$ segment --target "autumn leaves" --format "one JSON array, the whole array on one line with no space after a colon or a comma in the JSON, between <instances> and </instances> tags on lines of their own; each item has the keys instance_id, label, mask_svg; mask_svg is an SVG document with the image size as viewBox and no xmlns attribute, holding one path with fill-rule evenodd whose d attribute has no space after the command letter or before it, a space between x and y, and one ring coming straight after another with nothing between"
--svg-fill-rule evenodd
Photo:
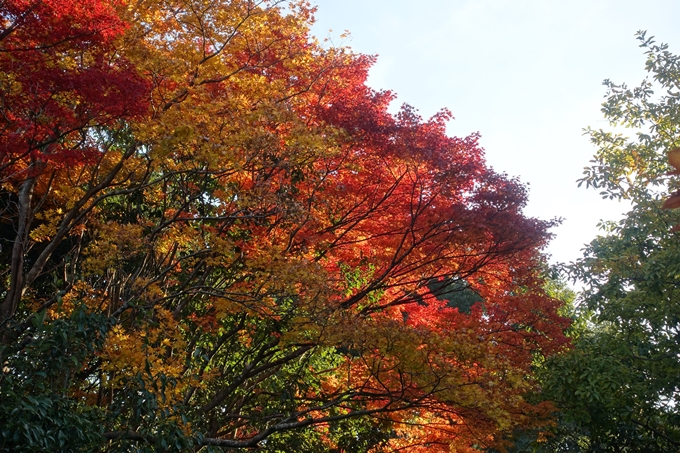
<instances>
[{"instance_id":1,"label":"autumn leaves","mask_svg":"<svg viewBox=\"0 0 680 453\"><path fill-rule=\"evenodd\" d=\"M39 329L84 316L102 331L64 377L63 392L106 429L98 448L126 449L128 444L280 448L288 452L308 442L320 451L339 451L361 442L363 450L464 451L476 445L497 445L501 434L518 426L533 426L548 408L528 404L522 396L536 385L529 375L533 358L563 348L565 320L556 314L559 303L543 293L540 249L548 239L550 223L523 217L524 187L486 168L475 137L451 138L445 134L446 111L424 122L410 106L393 115L386 110L392 95L367 88L365 81L372 59L341 48L324 49L307 34L313 11L305 2L256 2L245 0L142 1L126 4L92 0L89 9L66 2L6 2L2 46L4 128L0 136L2 179L4 301L2 305L4 351L13 351L28 340L29 325ZM470 288L482 300L463 312L444 296L453 288ZM8 373L23 373L9 358Z\"/></svg>"}]
</instances>

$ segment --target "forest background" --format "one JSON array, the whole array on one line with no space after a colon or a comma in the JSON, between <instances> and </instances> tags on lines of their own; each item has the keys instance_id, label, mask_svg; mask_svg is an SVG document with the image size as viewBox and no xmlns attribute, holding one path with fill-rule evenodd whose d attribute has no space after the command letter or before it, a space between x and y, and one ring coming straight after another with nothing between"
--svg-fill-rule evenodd
<instances>
[{"instance_id":1,"label":"forest background","mask_svg":"<svg viewBox=\"0 0 680 453\"><path fill-rule=\"evenodd\" d=\"M680 318L676 293L679 270L676 225L680 222L671 193L676 186L667 157L677 143L680 59L644 31L636 35L649 77L638 87L605 83L604 127L628 127L630 137L595 128L586 131L595 155L578 182L630 208L620 222L603 222L602 232L572 264L550 267L544 251L559 222L530 217L524 183L488 167L478 133L450 134L451 112L442 109L424 118L410 105L397 106L393 92L371 89L366 80L376 58L310 35L315 9L306 2L200 0L190 1L114 1L8 0L1 5L2 129L0 134L2 297L0 304L0 448L4 451L425 451L672 451L680 445L677 406ZM566 286L567 279L584 286L578 297ZM554 202L555 186L546 195Z\"/></svg>"}]
</instances>

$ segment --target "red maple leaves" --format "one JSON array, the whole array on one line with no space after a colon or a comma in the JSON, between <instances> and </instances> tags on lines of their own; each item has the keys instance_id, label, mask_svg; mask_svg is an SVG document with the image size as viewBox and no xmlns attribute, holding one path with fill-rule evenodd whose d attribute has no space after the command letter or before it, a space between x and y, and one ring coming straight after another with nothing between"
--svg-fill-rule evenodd
<instances>
[{"instance_id":1,"label":"red maple leaves","mask_svg":"<svg viewBox=\"0 0 680 453\"><path fill-rule=\"evenodd\" d=\"M118 14L122 4L100 0L77 1L5 1L0 36L0 173L13 225L8 290L0 312L5 319L55 302L40 291L74 291L91 307L104 307L116 329L100 356L110 358L105 372L122 375L143 369L149 347L138 340L158 323L158 313L182 351L171 351L169 341L155 338L153 360L158 369L149 379L166 372L178 383L172 397L183 400L195 427L211 432L210 445L250 447L276 432L379 414L396 434L391 439L393 449L431 445L466 448L481 439L492 445L496 433L532 423L531 407L521 397L534 386L529 373L534 354L549 354L563 347L565 320L556 314L558 303L542 292L541 249L549 239L552 223L523 216L527 193L519 182L488 169L476 135L460 138L446 136L447 110L425 121L408 105L394 116L387 111L393 94L371 90L365 80L373 59L341 49L322 49L307 36L312 10L302 3L285 16L276 4L215 0L192 10L184 3L134 5L125 14L138 20L127 25ZM312 376L301 358L326 364L314 377L318 384L301 383L279 399L276 372ZM111 398L120 397L101 376L99 358L82 375ZM131 356L112 360L122 350ZM127 360L141 362L118 369Z\"/></svg>"},{"instance_id":2,"label":"red maple leaves","mask_svg":"<svg viewBox=\"0 0 680 453\"><path fill-rule=\"evenodd\" d=\"M149 85L122 56L115 53L114 40L125 31L126 25L118 16L115 3L101 0L74 1L38 0L21 1L9 0L3 3L3 30L0 34L0 62L2 97L0 106L2 126L0 138L0 165L3 170L3 179L16 177L20 179L28 174L43 171L46 166L68 166L79 165L96 160L97 146L88 134L90 129L96 126L107 126L146 112Z\"/></svg>"}]
</instances>

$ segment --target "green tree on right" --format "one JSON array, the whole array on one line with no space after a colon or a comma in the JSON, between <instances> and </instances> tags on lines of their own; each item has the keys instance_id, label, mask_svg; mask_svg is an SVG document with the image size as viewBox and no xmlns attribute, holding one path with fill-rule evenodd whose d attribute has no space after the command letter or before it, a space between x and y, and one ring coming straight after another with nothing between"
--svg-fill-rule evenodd
<instances>
[{"instance_id":1,"label":"green tree on right","mask_svg":"<svg viewBox=\"0 0 680 453\"><path fill-rule=\"evenodd\" d=\"M646 69L649 75L639 86L632 88L606 80L607 94L602 110L613 129L628 128L632 133L625 134L588 128L586 132L597 149L579 184L598 189L602 197L629 202L632 208L620 222L602 222L602 233L585 248L582 258L567 267L569 276L585 285L573 313L575 320L571 333L573 349L538 364L542 378L542 397L553 401L558 409L556 424L548 436L524 433L515 439L514 452L680 452L680 231L680 213L672 201L679 195L680 181L674 162L680 142L680 56L671 53L666 44L658 44L642 31L636 36L647 56Z\"/></svg>"}]
</instances>

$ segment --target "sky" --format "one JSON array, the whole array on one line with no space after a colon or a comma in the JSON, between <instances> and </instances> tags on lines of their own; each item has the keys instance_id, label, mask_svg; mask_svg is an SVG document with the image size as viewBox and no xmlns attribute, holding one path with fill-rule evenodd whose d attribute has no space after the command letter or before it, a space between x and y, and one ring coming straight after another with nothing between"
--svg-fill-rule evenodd
<instances>
[{"instance_id":1,"label":"sky","mask_svg":"<svg viewBox=\"0 0 680 453\"><path fill-rule=\"evenodd\" d=\"M582 130L588 126L596 129L609 127L600 110L606 90L602 83L606 79L636 87L644 78L645 56L635 37L637 30L645 30L659 42L668 43L672 52L680 54L680 0L649 0L645 2L620 0L315 0L318 7L313 33L320 39L328 38L335 45L350 46L355 52L379 56L367 82L372 88L392 90L398 97L392 107L395 111L403 102L412 105L427 119L442 108L448 108L456 119L447 127L449 135L464 136L479 131L488 165L529 185L529 202L525 210L527 215L544 219L563 218L562 225L552 230L556 236L547 250L553 263L574 261L582 255L582 248L599 234L597 227L599 220L619 220L628 206L609 200L602 200L596 190L576 186L595 150ZM348 39L340 37L346 30L350 32Z\"/></svg>"}]
</instances>

